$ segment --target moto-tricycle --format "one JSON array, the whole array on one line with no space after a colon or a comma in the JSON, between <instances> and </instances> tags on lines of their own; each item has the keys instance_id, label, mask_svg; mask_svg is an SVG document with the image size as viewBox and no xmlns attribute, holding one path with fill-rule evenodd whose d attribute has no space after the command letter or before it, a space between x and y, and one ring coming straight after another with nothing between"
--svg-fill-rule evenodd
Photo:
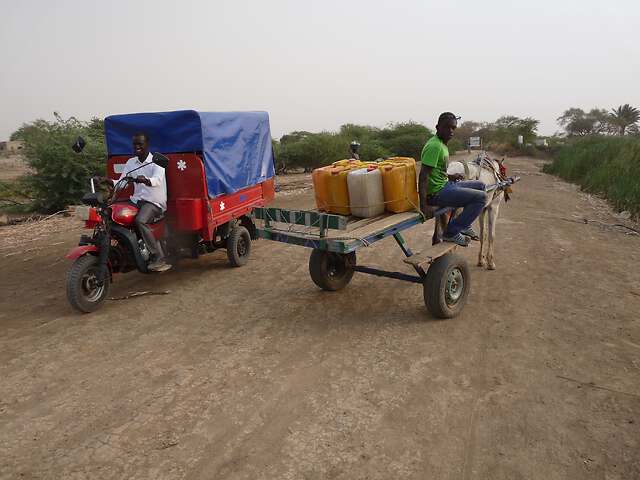
<instances>
[{"instance_id":1,"label":"moto-tricycle","mask_svg":"<svg viewBox=\"0 0 640 480\"><path fill-rule=\"evenodd\" d=\"M82 198L83 205L77 211L93 234L81 236L79 244L66 257L74 261L67 275L67 297L72 306L82 312L91 312L99 308L107 297L115 274L136 270L149 274L150 253L134 221L139 207L130 201L134 183L141 180L133 172L121 178L126 161L132 157L132 136L143 132L148 139L154 162L164 168L167 191L167 209L163 214L151 220L150 227L160 246L172 263L185 256L196 258L201 254L224 248L231 266L242 266L247 262L251 248L251 241L258 238L252 211L254 207L262 207L274 198L274 165L268 114L264 112L199 112L188 110L160 113L141 113L109 116L105 120L105 133L108 155L107 174L115 183L113 191L107 193L97 192L92 181L92 191Z\"/></svg>"}]
</instances>

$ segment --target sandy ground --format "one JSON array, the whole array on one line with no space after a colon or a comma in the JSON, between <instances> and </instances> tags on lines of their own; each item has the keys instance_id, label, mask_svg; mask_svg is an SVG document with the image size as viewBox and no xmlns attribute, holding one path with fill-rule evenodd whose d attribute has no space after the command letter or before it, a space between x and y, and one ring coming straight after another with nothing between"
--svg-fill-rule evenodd
<instances>
[{"instance_id":1,"label":"sandy ground","mask_svg":"<svg viewBox=\"0 0 640 480\"><path fill-rule=\"evenodd\" d=\"M74 219L54 217L46 224L0 228L0 478L7 479L504 479L640 479L640 237L597 223L585 224L581 218L607 223L619 223L599 200L539 171L540 161L520 158L508 160L509 171L523 176L512 201L502 208L496 249L497 271L475 268L477 244L462 252L472 265L473 289L464 313L452 320L433 320L424 309L421 286L358 274L343 292L320 292L309 279L307 249L264 241L256 242L248 266L231 270L222 251L183 264L163 275L128 274L117 279L111 294L116 297L140 290L171 291L168 295L107 302L95 315L77 315L65 301L64 280L69 264L63 257L81 233ZM358 263L403 271L402 255L391 238L360 251ZM298 207L312 204L306 176L285 179L278 203ZM430 225L410 229L406 238L417 251L430 240Z\"/></svg>"}]
</instances>

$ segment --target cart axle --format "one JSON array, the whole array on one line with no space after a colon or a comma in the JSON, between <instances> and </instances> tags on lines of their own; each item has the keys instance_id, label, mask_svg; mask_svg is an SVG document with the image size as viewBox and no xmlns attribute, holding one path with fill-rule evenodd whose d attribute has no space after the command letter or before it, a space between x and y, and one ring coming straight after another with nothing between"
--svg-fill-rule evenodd
<instances>
[{"instance_id":1,"label":"cart axle","mask_svg":"<svg viewBox=\"0 0 640 480\"><path fill-rule=\"evenodd\" d=\"M423 282L423 278L419 276L410 275L405 273L399 272L392 272L358 265L354 267L354 271L371 275L405 281L422 284Z\"/></svg>"}]
</instances>

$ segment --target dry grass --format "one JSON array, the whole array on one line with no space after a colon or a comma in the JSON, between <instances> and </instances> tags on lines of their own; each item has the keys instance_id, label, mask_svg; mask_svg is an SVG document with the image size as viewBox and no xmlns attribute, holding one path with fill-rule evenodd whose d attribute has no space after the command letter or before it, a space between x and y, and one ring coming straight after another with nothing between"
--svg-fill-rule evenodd
<instances>
[{"instance_id":1,"label":"dry grass","mask_svg":"<svg viewBox=\"0 0 640 480\"><path fill-rule=\"evenodd\" d=\"M0 258L6 258L29 253L40 250L43 248L58 244L51 241L53 236L57 234L72 231L80 231L82 227L82 223L77 219L69 215L71 211L67 210L44 217L32 217L23 222L18 224L5 226L0 228Z\"/></svg>"}]
</instances>

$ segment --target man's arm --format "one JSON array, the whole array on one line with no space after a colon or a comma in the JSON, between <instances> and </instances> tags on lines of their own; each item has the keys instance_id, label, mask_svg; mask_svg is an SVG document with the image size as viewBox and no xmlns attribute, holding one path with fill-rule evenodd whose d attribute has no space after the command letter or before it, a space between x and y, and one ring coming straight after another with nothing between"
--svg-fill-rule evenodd
<instances>
[{"instance_id":1,"label":"man's arm","mask_svg":"<svg viewBox=\"0 0 640 480\"><path fill-rule=\"evenodd\" d=\"M429 179L432 171L432 167L423 164L421 168L418 181L418 185L420 204L420 208L422 212L425 216L428 219L433 217L433 208L430 208L427 202Z\"/></svg>"},{"instance_id":2,"label":"man's arm","mask_svg":"<svg viewBox=\"0 0 640 480\"><path fill-rule=\"evenodd\" d=\"M127 172L130 169L126 168L129 166L129 161L127 161L124 166L121 174L118 180L114 180L107 177L96 177L96 179L100 182L107 183L110 188L112 188L116 185L126 176Z\"/></svg>"},{"instance_id":3,"label":"man's arm","mask_svg":"<svg viewBox=\"0 0 640 480\"><path fill-rule=\"evenodd\" d=\"M152 171L152 176L146 179L148 182L143 182L149 186L155 187L161 184L164 179L165 175L165 169L161 167L154 163Z\"/></svg>"},{"instance_id":4,"label":"man's arm","mask_svg":"<svg viewBox=\"0 0 640 480\"><path fill-rule=\"evenodd\" d=\"M423 149L421 153L421 167L418 184L419 190L420 208L424 216L428 219L433 218L435 210L434 206L429 206L427 200L429 180L434 168L438 166L439 161L442 151L437 145L428 142Z\"/></svg>"}]
</instances>

